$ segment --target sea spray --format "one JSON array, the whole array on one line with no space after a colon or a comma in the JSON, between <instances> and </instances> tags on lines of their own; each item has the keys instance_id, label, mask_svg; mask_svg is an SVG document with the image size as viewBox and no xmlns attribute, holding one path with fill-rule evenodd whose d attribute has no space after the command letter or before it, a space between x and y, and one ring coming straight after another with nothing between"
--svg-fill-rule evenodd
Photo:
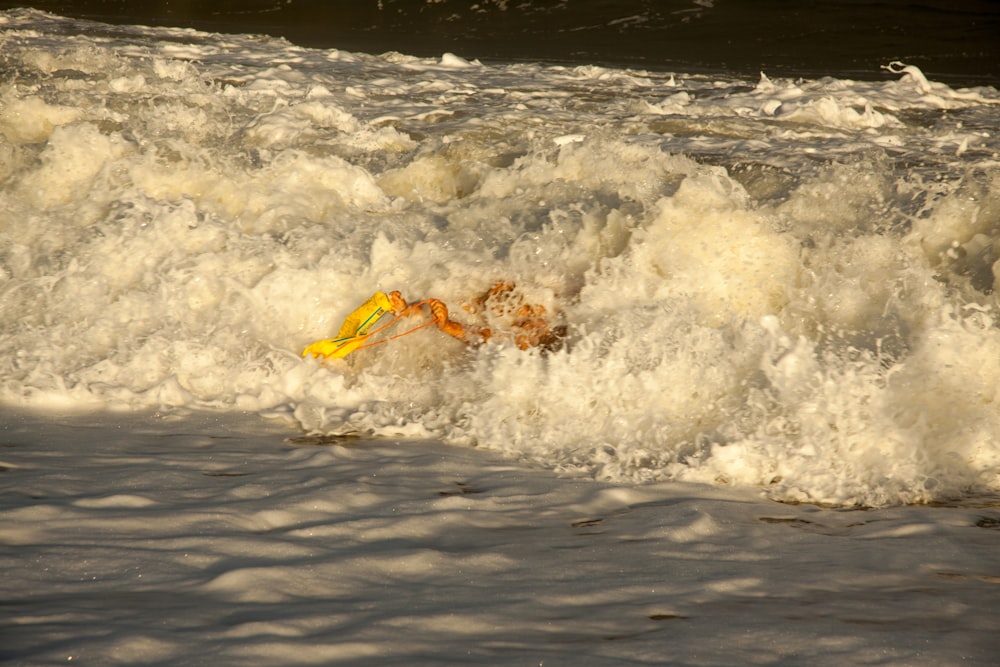
<instances>
[{"instance_id":1,"label":"sea spray","mask_svg":"<svg viewBox=\"0 0 1000 667\"><path fill-rule=\"evenodd\" d=\"M997 491L1000 417L996 407L1000 352L995 293L998 240L996 89L952 89L898 65L880 81L755 79L528 64L486 66L478 62L302 49L278 40L140 28L137 37L60 34L61 19L8 12L0 94L0 311L0 394L7 404L168 410L192 407L260 412L285 418L308 432L432 438L490 449L560 471L618 481L683 480L758 486L774 499L848 506L923 502ZM460 320L474 299L499 280L514 282L568 328L562 349L522 351L497 341L472 350L430 328L329 364L299 357L305 344L334 334L343 318L376 290L400 289L408 299L442 298Z\"/></svg>"}]
</instances>

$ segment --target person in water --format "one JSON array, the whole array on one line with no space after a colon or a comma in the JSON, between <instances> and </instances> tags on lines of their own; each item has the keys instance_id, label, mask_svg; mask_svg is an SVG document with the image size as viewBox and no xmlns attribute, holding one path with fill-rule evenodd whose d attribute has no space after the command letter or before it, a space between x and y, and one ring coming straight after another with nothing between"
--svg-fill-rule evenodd
<instances>
[{"instance_id":1,"label":"person in water","mask_svg":"<svg viewBox=\"0 0 1000 667\"><path fill-rule=\"evenodd\" d=\"M473 347L481 345L488 341L510 341L523 350L535 347L550 351L559 348L565 335L565 326L552 326L545 306L531 302L511 282L499 282L463 308L470 314L476 317L483 325L464 324L452 319L447 305L439 299L432 298L409 305L399 291L375 294L345 320L336 338L317 341L303 351L303 357L341 358L355 350L385 342L433 323L441 331ZM429 309L431 321L392 337L369 340L403 316L418 311L424 304ZM389 324L377 329L373 326L388 312L396 316Z\"/></svg>"}]
</instances>

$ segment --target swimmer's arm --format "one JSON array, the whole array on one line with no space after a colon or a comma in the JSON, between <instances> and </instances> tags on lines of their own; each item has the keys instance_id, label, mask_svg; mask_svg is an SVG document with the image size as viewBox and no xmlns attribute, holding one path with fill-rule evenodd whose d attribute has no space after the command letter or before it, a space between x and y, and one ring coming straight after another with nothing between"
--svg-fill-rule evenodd
<instances>
[{"instance_id":1,"label":"swimmer's arm","mask_svg":"<svg viewBox=\"0 0 1000 667\"><path fill-rule=\"evenodd\" d=\"M489 329L467 326L449 319L447 306L439 300L431 299L428 304L433 318L440 330L449 335L468 344L475 345L480 345L489 339L491 334Z\"/></svg>"}]
</instances>

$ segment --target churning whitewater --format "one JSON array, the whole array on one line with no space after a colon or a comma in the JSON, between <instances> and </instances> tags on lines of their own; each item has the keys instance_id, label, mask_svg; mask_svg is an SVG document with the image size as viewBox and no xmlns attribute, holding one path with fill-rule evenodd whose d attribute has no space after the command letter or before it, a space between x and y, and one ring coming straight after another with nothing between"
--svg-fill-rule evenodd
<instances>
[{"instance_id":1,"label":"churning whitewater","mask_svg":"<svg viewBox=\"0 0 1000 667\"><path fill-rule=\"evenodd\" d=\"M1000 492L1000 332L996 296L1000 283L1000 94L995 88L951 89L903 63L888 63L869 80L760 78L756 80L581 66L487 65L446 54L437 59L300 48L278 39L166 29L96 27L67 36L67 20L22 10L3 12L0 68L0 397L6 405L169 410L189 407L258 412L292 421L309 433L404 436L486 448L562 472L615 481L677 480L760 487L772 499L852 506L927 502ZM462 319L462 307L498 281L511 281L566 326L566 344L556 351L522 350L501 341L470 348L432 328L328 363L300 357L306 344L335 334L345 316L377 290L400 290L408 299L440 298Z\"/></svg>"}]
</instances>

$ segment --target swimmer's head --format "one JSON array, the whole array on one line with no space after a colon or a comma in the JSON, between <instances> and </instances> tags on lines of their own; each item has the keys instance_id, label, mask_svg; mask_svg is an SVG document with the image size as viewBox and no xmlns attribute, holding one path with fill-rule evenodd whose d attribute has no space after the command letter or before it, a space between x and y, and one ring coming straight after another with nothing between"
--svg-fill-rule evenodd
<instances>
[{"instance_id":1,"label":"swimmer's head","mask_svg":"<svg viewBox=\"0 0 1000 667\"><path fill-rule=\"evenodd\" d=\"M510 282L500 282L465 307L468 312L481 315L493 337L504 337L512 339L520 349L539 346L551 349L565 335L565 327L552 327L546 306L530 301L523 292Z\"/></svg>"}]
</instances>

